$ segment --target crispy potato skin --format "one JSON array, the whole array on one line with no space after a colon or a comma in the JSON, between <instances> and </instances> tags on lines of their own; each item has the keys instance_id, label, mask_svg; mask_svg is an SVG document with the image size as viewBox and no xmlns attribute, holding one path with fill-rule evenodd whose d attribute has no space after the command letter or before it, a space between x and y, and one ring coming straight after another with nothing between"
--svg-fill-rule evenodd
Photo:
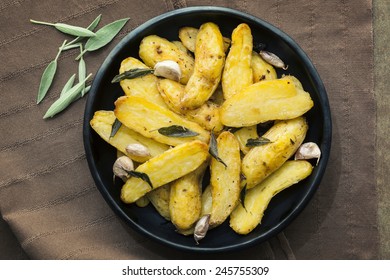
<instances>
[{"instance_id":1,"label":"crispy potato skin","mask_svg":"<svg viewBox=\"0 0 390 280\"><path fill-rule=\"evenodd\" d=\"M227 56L222 76L222 87L225 100L229 99L231 97L253 83L253 76L251 64L253 44L253 40L250 28L247 24L240 24L232 31L232 44L229 52Z\"/></svg>"},{"instance_id":2,"label":"crispy potato skin","mask_svg":"<svg viewBox=\"0 0 390 280\"><path fill-rule=\"evenodd\" d=\"M127 96L136 96L144 98L152 103L154 103L163 107L167 108L165 103L161 96L157 87L158 78L152 74L132 79L125 79L120 82L121 87ZM137 68L146 69L150 68L139 60L133 57L128 57L121 62L119 73L122 73L129 70Z\"/></svg>"},{"instance_id":3,"label":"crispy potato skin","mask_svg":"<svg viewBox=\"0 0 390 280\"><path fill-rule=\"evenodd\" d=\"M194 53L195 52L196 42L196 37L199 31L199 29L192 27L183 27L179 29L179 38L185 47L190 51ZM230 39L226 37L223 37L224 45L224 52L227 52L231 43Z\"/></svg>"},{"instance_id":4,"label":"crispy potato skin","mask_svg":"<svg viewBox=\"0 0 390 280\"><path fill-rule=\"evenodd\" d=\"M154 190L179 178L188 174L198 168L201 164L205 162L208 157L208 145L198 140L194 140L194 141L180 145L166 151L162 154L151 159L137 167L135 171L147 174L152 183ZM141 179L135 177L131 177L126 182L122 188L121 193L121 200L126 203L132 203L152 190L151 186L146 182Z\"/></svg>"},{"instance_id":5,"label":"crispy potato skin","mask_svg":"<svg viewBox=\"0 0 390 280\"><path fill-rule=\"evenodd\" d=\"M244 157L242 161L242 172L246 178L247 189L252 188L259 183L276 170L295 153L298 148L302 143L306 135L308 128L306 121L302 116L291 120L279 121L264 134L263 136L271 141L271 143L252 148Z\"/></svg>"},{"instance_id":6,"label":"crispy potato skin","mask_svg":"<svg viewBox=\"0 0 390 280\"><path fill-rule=\"evenodd\" d=\"M213 130L217 132L221 131L224 127L220 120L219 107L221 107L216 104L208 101L198 108L193 110L186 110L181 102L181 97L184 95L185 87L179 83L168 79L160 79L158 83L158 88L160 92L162 97L166 103L169 108L173 111L183 116L189 120L197 123L207 130L209 131Z\"/></svg>"},{"instance_id":7,"label":"crispy potato skin","mask_svg":"<svg viewBox=\"0 0 390 280\"><path fill-rule=\"evenodd\" d=\"M209 133L199 125L196 123L189 121L183 117L169 110L155 104L151 103L145 99L133 96L126 96L118 98L115 104L115 116L126 126L149 138L151 138L161 143L174 146L197 139L202 141L208 144L209 138ZM157 131L159 128L172 126L173 125L177 125L185 127L199 134L196 136L183 138L164 136Z\"/></svg>"},{"instance_id":8,"label":"crispy potato skin","mask_svg":"<svg viewBox=\"0 0 390 280\"><path fill-rule=\"evenodd\" d=\"M202 182L203 175L207 167L207 163L204 163L194 171L178 179L172 183L169 204L169 210L172 223L180 230L186 230L192 227L200 217L202 205L201 200Z\"/></svg>"},{"instance_id":9,"label":"crispy potato skin","mask_svg":"<svg viewBox=\"0 0 390 280\"><path fill-rule=\"evenodd\" d=\"M182 103L185 108L191 109L195 109L199 107L208 100L215 90L220 82L225 60L225 53L223 49L223 38L218 26L213 23L205 23L200 28L196 38L195 61L194 71L185 88L185 92L182 98Z\"/></svg>"},{"instance_id":10,"label":"crispy potato skin","mask_svg":"<svg viewBox=\"0 0 390 280\"><path fill-rule=\"evenodd\" d=\"M112 126L115 120L115 116L113 111L109 111L99 110L101 111L96 111L93 118L90 122L91 127L98 133L100 137L124 154L128 156L133 160L137 162L144 162L153 157L161 154L169 148L167 145L158 142L148 138L122 125L114 136L110 138ZM147 147L151 154L151 156L143 157L132 155L127 154L125 148L130 144L141 144Z\"/></svg>"},{"instance_id":11,"label":"crispy potato skin","mask_svg":"<svg viewBox=\"0 0 390 280\"><path fill-rule=\"evenodd\" d=\"M170 184L166 184L151 191L145 196L143 197L147 197L159 214L167 220L170 220L169 202L171 186Z\"/></svg>"},{"instance_id":12,"label":"crispy potato skin","mask_svg":"<svg viewBox=\"0 0 390 280\"><path fill-rule=\"evenodd\" d=\"M191 76L194 70L194 58L186 52L173 43L164 38L162 38L156 35L151 35L146 37L141 41L139 49L139 55L143 62L148 66L153 68L157 62L160 62L166 60L172 60L178 63L182 73L182 76L180 80L181 83L186 84Z\"/></svg>"},{"instance_id":13,"label":"crispy potato skin","mask_svg":"<svg viewBox=\"0 0 390 280\"><path fill-rule=\"evenodd\" d=\"M210 226L214 227L223 223L233 210L239 199L240 189L240 181L241 165L239 143L233 134L228 131L224 131L219 135L217 139L218 155L226 165L226 167L214 158L211 159L210 170L211 194L212 192L212 206L210 220Z\"/></svg>"},{"instance_id":14,"label":"crispy potato skin","mask_svg":"<svg viewBox=\"0 0 390 280\"><path fill-rule=\"evenodd\" d=\"M234 127L250 126L272 120L282 120L295 118L302 115L312 108L314 104L310 96L310 94L296 87L294 83L288 79L278 79L274 80L266 80L253 84L224 102L220 111L221 120L224 125Z\"/></svg>"},{"instance_id":15,"label":"crispy potato skin","mask_svg":"<svg viewBox=\"0 0 390 280\"><path fill-rule=\"evenodd\" d=\"M309 162L302 160L297 161L286 161L280 168L259 184L247 191L244 204L245 208L239 203L230 216L230 226L237 234L247 234L260 224L265 211L271 199L279 192L295 184L309 176L311 174L313 167Z\"/></svg>"}]
</instances>

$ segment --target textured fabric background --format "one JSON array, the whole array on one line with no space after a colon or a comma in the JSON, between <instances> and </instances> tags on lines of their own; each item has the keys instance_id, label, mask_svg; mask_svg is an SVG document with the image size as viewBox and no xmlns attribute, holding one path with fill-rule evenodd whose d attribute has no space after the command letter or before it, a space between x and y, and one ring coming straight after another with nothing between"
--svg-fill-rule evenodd
<instances>
[{"instance_id":1,"label":"textured fabric background","mask_svg":"<svg viewBox=\"0 0 390 280\"><path fill-rule=\"evenodd\" d=\"M291 1L276 0L250 1L204 0L200 1L184 0L147 1L131 0L59 1L5 0L0 3L0 121L0 212L31 259L173 259L234 258L257 259L375 259L379 257L379 235L377 223L377 210L378 196L376 191L374 150L375 146L375 110L373 83L372 2L367 0ZM329 96L333 120L333 134L332 153L327 171L317 193L306 209L285 231L269 241L243 251L220 255L194 255L173 250L149 240L128 228L114 214L104 201L95 186L88 169L82 142L82 122L85 99L79 100L53 120L43 120L42 116L59 94L62 86L71 74L77 72L77 63L73 59L78 51L70 51L60 57L57 77L48 95L40 105L35 103L40 77L47 64L54 58L64 36L52 28L30 24L32 19L86 26L99 14L103 15L101 26L120 18L131 17L131 19L113 42L102 50L85 56L89 72L95 73L105 57L116 43L134 28L152 17L173 9L195 5L211 5L231 7L262 18L286 32L306 51L321 75Z\"/></svg>"}]
</instances>

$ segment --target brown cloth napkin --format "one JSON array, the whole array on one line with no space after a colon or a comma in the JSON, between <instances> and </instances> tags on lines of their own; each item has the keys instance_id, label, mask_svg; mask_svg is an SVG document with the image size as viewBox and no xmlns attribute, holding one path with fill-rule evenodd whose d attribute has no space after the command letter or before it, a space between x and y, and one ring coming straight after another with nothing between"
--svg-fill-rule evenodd
<instances>
[{"instance_id":1,"label":"brown cloth napkin","mask_svg":"<svg viewBox=\"0 0 390 280\"><path fill-rule=\"evenodd\" d=\"M17 1L6 0L0 3L0 132L0 212L31 259L218 259L225 258L250 259L379 259L379 236L377 222L377 200L374 153L375 135L375 105L373 97L372 2L367 0L349 0L239 1L216 0L210 1L176 0L154 1L134 0L100 0L66 1L56 0L36 2L31 0ZM261 18L280 28L296 40L313 61L323 80L329 96L333 120L333 144L328 168L318 191L307 207L296 220L275 238L246 250L227 254L195 255L178 251L156 243L130 229L117 218L96 189L88 168L82 142L82 121L86 97L78 101L54 119L42 120L43 115L56 98L70 75L77 72L77 63L73 59L78 51L74 50L60 56L57 76L49 94L40 105L36 105L36 97L41 75L46 66L54 57L65 36L52 28L30 24L29 19L86 26L99 14L103 15L100 26L124 17L132 18L113 42L103 50L85 55L88 71L94 73L116 43L134 28L151 18L170 10L194 5L213 5L234 8Z\"/></svg>"}]
</instances>

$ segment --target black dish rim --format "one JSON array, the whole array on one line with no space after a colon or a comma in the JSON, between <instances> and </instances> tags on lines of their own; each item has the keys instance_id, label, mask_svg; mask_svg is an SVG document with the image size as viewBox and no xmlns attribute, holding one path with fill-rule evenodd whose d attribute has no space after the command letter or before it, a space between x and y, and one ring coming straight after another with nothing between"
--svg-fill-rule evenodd
<instances>
[{"instance_id":1,"label":"black dish rim","mask_svg":"<svg viewBox=\"0 0 390 280\"><path fill-rule=\"evenodd\" d=\"M275 227L271 229L266 233L247 242L233 245L228 245L215 248L205 248L178 244L164 239L148 231L131 220L127 215L117 204L105 187L92 156L93 152L89 139L93 131L89 124L93 111L92 105L98 91L98 86L105 74L105 70L112 60L118 53L118 52L144 29L154 25L167 18L178 15L189 15L203 13L217 13L220 15L232 15L243 18L260 25L283 40L302 60L308 72L319 93L318 97L322 105L324 120L322 134L322 143L321 147L322 153L321 161L317 167L319 169L312 180L313 182L312 186L318 186L322 179L330 154L332 129L331 114L327 94L322 81L317 71L309 58L306 54L292 38L282 31L269 23L263 20L249 14L229 8L213 6L194 6L175 10L160 15L149 20L136 28L123 38L113 49L101 65L94 79L86 104L83 125L83 139L88 165L96 185L104 198L111 208L125 223L138 232L149 237L158 242L183 251L201 253L209 253L224 252L247 248L253 245L264 241L282 231L287 225L291 223L305 207L316 191L318 187L312 187L291 212Z\"/></svg>"}]
</instances>

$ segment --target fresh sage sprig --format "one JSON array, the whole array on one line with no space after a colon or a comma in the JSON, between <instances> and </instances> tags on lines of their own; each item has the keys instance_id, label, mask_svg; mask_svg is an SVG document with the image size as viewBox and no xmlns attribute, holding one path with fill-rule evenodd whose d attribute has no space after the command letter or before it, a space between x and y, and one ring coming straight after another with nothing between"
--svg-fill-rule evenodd
<instances>
[{"instance_id":1,"label":"fresh sage sprig","mask_svg":"<svg viewBox=\"0 0 390 280\"><path fill-rule=\"evenodd\" d=\"M66 92L64 93L51 105L46 113L43 118L45 119L51 117L52 117L62 111L66 108L74 101L77 99L83 88L85 88L85 83L92 75L93 74L89 74L86 78L78 83Z\"/></svg>"},{"instance_id":2,"label":"fresh sage sprig","mask_svg":"<svg viewBox=\"0 0 390 280\"><path fill-rule=\"evenodd\" d=\"M66 40L65 40L59 50L54 60L49 63L45 69L42 75L38 92L37 103L38 104L41 102L46 95L53 81L55 74L57 70L57 61L66 43Z\"/></svg>"},{"instance_id":3,"label":"fresh sage sprig","mask_svg":"<svg viewBox=\"0 0 390 280\"><path fill-rule=\"evenodd\" d=\"M171 137L175 137L182 138L191 137L199 135L200 134L196 132L189 129L185 127L176 125L171 125L173 126L163 127L158 129L157 131L161 134L165 136Z\"/></svg>"},{"instance_id":4,"label":"fresh sage sprig","mask_svg":"<svg viewBox=\"0 0 390 280\"><path fill-rule=\"evenodd\" d=\"M213 157L219 162L225 166L226 168L227 166L220 157L219 158L218 151L217 142L214 134L212 130L210 136L209 152L211 155Z\"/></svg>"},{"instance_id":5,"label":"fresh sage sprig","mask_svg":"<svg viewBox=\"0 0 390 280\"><path fill-rule=\"evenodd\" d=\"M84 48L84 52L79 55L76 59L76 60L80 58L85 52L89 52L97 50L103 47L112 41L114 38L120 31L130 18L125 18L113 22L104 26L100 29L96 31L96 36L92 37L90 37L86 43Z\"/></svg>"},{"instance_id":6,"label":"fresh sage sprig","mask_svg":"<svg viewBox=\"0 0 390 280\"><path fill-rule=\"evenodd\" d=\"M93 32L85 28L80 27L62 23L52 23L40 21L32 20L31 18L30 22L37 24L52 26L56 28L58 30L66 34L74 36L87 37L93 37L97 35Z\"/></svg>"},{"instance_id":7,"label":"fresh sage sprig","mask_svg":"<svg viewBox=\"0 0 390 280\"><path fill-rule=\"evenodd\" d=\"M94 20L86 29L91 31L93 32L95 28L96 28L100 21L102 16L101 14L94 19ZM76 45L82 41L85 37L79 36L73 40L68 43L67 42L67 46L74 45Z\"/></svg>"},{"instance_id":8,"label":"fresh sage sprig","mask_svg":"<svg viewBox=\"0 0 390 280\"><path fill-rule=\"evenodd\" d=\"M143 76L150 74L151 74L155 71L152 69L139 68L135 68L123 72L115 76L111 82L114 83L120 82L121 81L125 79L131 79Z\"/></svg>"},{"instance_id":9,"label":"fresh sage sprig","mask_svg":"<svg viewBox=\"0 0 390 280\"><path fill-rule=\"evenodd\" d=\"M52 104L44 116L44 118L52 117L63 110L73 102L84 96L90 90L91 86L87 86L86 82L91 75L86 76L87 68L83 55L88 51L93 51L101 48L108 44L119 32L127 22L129 18L118 20L103 27L96 33L93 32L98 25L101 19L101 15L98 15L87 28L80 27L62 23L53 23L33 20L29 20L33 23L52 26L60 31L69 35L78 36L69 42L64 41L57 54L54 60L49 63L42 75L37 98L37 104L41 102L46 95L52 83L57 70L57 61L62 51L78 48L80 49L80 55L76 58L79 60L78 69L78 83L74 86L76 74L72 75L66 83L61 91L60 97ZM86 42L84 49L83 46L83 42ZM91 39L96 37L96 41Z\"/></svg>"},{"instance_id":10,"label":"fresh sage sprig","mask_svg":"<svg viewBox=\"0 0 390 280\"><path fill-rule=\"evenodd\" d=\"M246 147L252 147L264 145L272 142L267 138L263 137L258 137L260 138L252 138L247 140Z\"/></svg>"},{"instance_id":11,"label":"fresh sage sprig","mask_svg":"<svg viewBox=\"0 0 390 280\"><path fill-rule=\"evenodd\" d=\"M62 96L67 92L73 87L76 75L77 74L73 74L66 83L63 88L60 94L60 96Z\"/></svg>"}]
</instances>

